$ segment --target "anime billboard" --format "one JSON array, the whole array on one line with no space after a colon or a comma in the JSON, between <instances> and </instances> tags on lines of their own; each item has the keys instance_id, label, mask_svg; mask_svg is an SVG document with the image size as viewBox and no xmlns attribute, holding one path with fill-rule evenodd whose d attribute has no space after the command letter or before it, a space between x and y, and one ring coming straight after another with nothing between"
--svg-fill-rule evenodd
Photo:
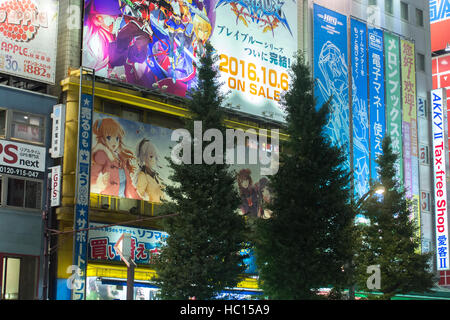
<instances>
[{"instance_id":1,"label":"anime billboard","mask_svg":"<svg viewBox=\"0 0 450 320\"><path fill-rule=\"evenodd\" d=\"M329 138L333 144L342 148L347 156L343 168L345 170L350 170L350 132L349 123L350 119L349 100L349 78L348 63L347 20L346 16L320 6L314 3L314 17L313 21L314 33L313 39L314 43L314 53L313 75L316 80L315 89L315 95L317 99L317 107L320 107L331 98L330 105L331 112L325 129L325 133Z\"/></svg>"},{"instance_id":2,"label":"anime billboard","mask_svg":"<svg viewBox=\"0 0 450 320\"><path fill-rule=\"evenodd\" d=\"M93 122L93 134L91 156L91 193L101 194L123 198L142 200L158 203L165 198L164 184L168 182L169 170L166 157L170 156L171 138L170 140L172 130L164 128L98 113L94 113Z\"/></svg>"},{"instance_id":3,"label":"anime billboard","mask_svg":"<svg viewBox=\"0 0 450 320\"><path fill-rule=\"evenodd\" d=\"M243 112L269 117L275 120L284 121L284 115L278 104L283 90L287 90L289 81L287 70L297 47L296 20L297 10L295 1L283 2L265 1L263 7L246 1L206 0L85 0L85 9L83 35L83 66L95 69L98 76L113 79L142 87L160 89L167 93L185 97L190 89L196 88L197 74L196 65L204 52L205 44L209 39L221 58L220 76L224 92L231 92L225 102Z\"/></svg>"}]
</instances>

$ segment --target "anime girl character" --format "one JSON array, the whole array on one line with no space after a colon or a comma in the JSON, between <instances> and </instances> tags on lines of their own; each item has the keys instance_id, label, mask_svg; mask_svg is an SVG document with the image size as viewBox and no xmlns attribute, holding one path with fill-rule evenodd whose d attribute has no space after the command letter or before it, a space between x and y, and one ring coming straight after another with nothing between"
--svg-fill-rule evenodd
<instances>
[{"instance_id":1,"label":"anime girl character","mask_svg":"<svg viewBox=\"0 0 450 320\"><path fill-rule=\"evenodd\" d=\"M193 51L196 56L200 57L205 54L205 44L208 40L212 32L212 28L208 18L206 15L199 13L194 15L193 24L194 37L192 45L193 45Z\"/></svg>"},{"instance_id":2,"label":"anime girl character","mask_svg":"<svg viewBox=\"0 0 450 320\"><path fill-rule=\"evenodd\" d=\"M122 19L122 27L118 30L115 41L112 41L109 46L109 65L110 69L120 66L124 66L126 77L128 82L133 83L137 82L136 70L134 64L146 62L149 44L153 42L153 32L150 21L150 13L156 8L152 2L144 0L119 0L123 12Z\"/></svg>"},{"instance_id":3,"label":"anime girl character","mask_svg":"<svg viewBox=\"0 0 450 320\"><path fill-rule=\"evenodd\" d=\"M144 200L152 202L160 202L164 196L162 183L158 173L156 170L159 158L157 149L151 141L143 138L138 145L136 154L140 170L137 175L136 180L136 185L137 191L141 198Z\"/></svg>"},{"instance_id":4,"label":"anime girl character","mask_svg":"<svg viewBox=\"0 0 450 320\"><path fill-rule=\"evenodd\" d=\"M124 146L123 140L125 132L119 123L115 120L111 118L94 121L93 132L96 136L97 143L92 150L91 179L91 192L95 193L134 199L141 199L137 192L132 182L131 174L133 174L135 170L133 163L135 159L134 154Z\"/></svg>"},{"instance_id":5,"label":"anime girl character","mask_svg":"<svg viewBox=\"0 0 450 320\"><path fill-rule=\"evenodd\" d=\"M242 204L240 206L242 216L243 215L247 215L253 217L257 217L258 211L258 202L257 191L254 186L251 176L251 169L241 169L237 175L237 179L239 191L242 200Z\"/></svg>"},{"instance_id":6,"label":"anime girl character","mask_svg":"<svg viewBox=\"0 0 450 320\"><path fill-rule=\"evenodd\" d=\"M84 47L83 54L83 64L88 67L95 69L96 73L104 72L108 72L110 45L115 39L115 35L119 20L118 17L121 13L118 3L114 2L108 2L100 0L85 0L85 10L83 36Z\"/></svg>"},{"instance_id":7,"label":"anime girl character","mask_svg":"<svg viewBox=\"0 0 450 320\"><path fill-rule=\"evenodd\" d=\"M269 188L269 181L266 177L262 177L256 185L258 194L258 217L260 218L267 219L271 217L273 212L269 209L265 207L270 204L272 199L271 196L271 192Z\"/></svg>"}]
</instances>

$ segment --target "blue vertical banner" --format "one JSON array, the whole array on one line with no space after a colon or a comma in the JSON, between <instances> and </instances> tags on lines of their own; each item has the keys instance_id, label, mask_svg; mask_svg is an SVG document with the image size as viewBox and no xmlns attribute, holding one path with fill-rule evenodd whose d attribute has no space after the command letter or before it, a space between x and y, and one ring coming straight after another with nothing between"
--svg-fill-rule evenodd
<instances>
[{"instance_id":1,"label":"blue vertical banner","mask_svg":"<svg viewBox=\"0 0 450 320\"><path fill-rule=\"evenodd\" d=\"M88 254L87 249L89 218L88 219L89 207L89 203L90 191L89 191L91 151L92 138L92 127L93 99L91 95L81 94L79 107L78 146L76 181L75 210L74 221L74 230L73 263L75 267L75 280L72 286L72 300L85 300L86 292L86 275Z\"/></svg>"},{"instance_id":2,"label":"blue vertical banner","mask_svg":"<svg viewBox=\"0 0 450 320\"><path fill-rule=\"evenodd\" d=\"M343 169L350 170L350 154L349 147L350 143L349 124L349 90L348 85L349 81L348 64L347 35L347 18L346 16L314 4L314 78L316 79L315 90L315 94L317 101L317 108L319 108L331 98L331 111L328 122L325 129L325 133L330 139L333 145L341 147L347 156Z\"/></svg>"},{"instance_id":3,"label":"blue vertical banner","mask_svg":"<svg viewBox=\"0 0 450 320\"><path fill-rule=\"evenodd\" d=\"M375 28L368 28L368 52L369 96L370 128L371 174L371 178L375 181L379 180L378 167L376 160L382 153L382 141L385 135L386 128L385 105L384 69L383 40L383 34L382 30Z\"/></svg>"},{"instance_id":4,"label":"blue vertical banner","mask_svg":"<svg viewBox=\"0 0 450 320\"><path fill-rule=\"evenodd\" d=\"M368 94L367 54L367 29L366 24L352 18L350 23L351 25L351 52L352 96L353 143L353 159L354 181L354 193L357 199L360 199L369 189L370 170L369 131Z\"/></svg>"}]
</instances>

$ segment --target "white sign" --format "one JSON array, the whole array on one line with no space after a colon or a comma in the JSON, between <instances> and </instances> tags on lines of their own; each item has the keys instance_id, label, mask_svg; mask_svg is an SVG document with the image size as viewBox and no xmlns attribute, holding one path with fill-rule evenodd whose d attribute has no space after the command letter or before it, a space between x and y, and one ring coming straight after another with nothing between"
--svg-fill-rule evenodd
<instances>
[{"instance_id":1,"label":"white sign","mask_svg":"<svg viewBox=\"0 0 450 320\"><path fill-rule=\"evenodd\" d=\"M124 261L129 268L130 264L129 260L131 256L131 234L127 233L123 233L117 242L114 246L115 251L120 255L122 261Z\"/></svg>"},{"instance_id":2,"label":"white sign","mask_svg":"<svg viewBox=\"0 0 450 320\"><path fill-rule=\"evenodd\" d=\"M0 174L4 174L32 178L43 179L45 171L45 159L46 149L42 147L5 140L0 140Z\"/></svg>"},{"instance_id":3,"label":"white sign","mask_svg":"<svg viewBox=\"0 0 450 320\"><path fill-rule=\"evenodd\" d=\"M65 105L63 104L53 105L53 112L50 117L53 119L52 124L52 129L51 144L50 153L52 158L59 158L63 156L64 150L64 143L65 121Z\"/></svg>"},{"instance_id":4,"label":"white sign","mask_svg":"<svg viewBox=\"0 0 450 320\"><path fill-rule=\"evenodd\" d=\"M51 201L51 207L55 207L60 205L60 199L61 179L61 166L59 165L57 166L51 167L51 193L50 197Z\"/></svg>"},{"instance_id":5,"label":"white sign","mask_svg":"<svg viewBox=\"0 0 450 320\"><path fill-rule=\"evenodd\" d=\"M6 73L37 81L54 84L55 80L56 56L58 25L58 0L0 0L0 72Z\"/></svg>"},{"instance_id":6,"label":"white sign","mask_svg":"<svg viewBox=\"0 0 450 320\"><path fill-rule=\"evenodd\" d=\"M431 91L432 111L433 153L434 157L433 166L435 210L436 246L437 270L449 270L449 265L448 222L447 203L446 172L446 167L444 135L444 114L445 106L443 89L436 89Z\"/></svg>"}]
</instances>

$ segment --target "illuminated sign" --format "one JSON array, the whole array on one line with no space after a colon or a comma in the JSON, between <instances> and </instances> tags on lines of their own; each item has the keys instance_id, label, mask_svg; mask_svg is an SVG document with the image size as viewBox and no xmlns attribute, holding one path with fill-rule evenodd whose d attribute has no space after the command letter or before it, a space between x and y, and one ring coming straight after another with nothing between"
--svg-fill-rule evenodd
<instances>
[{"instance_id":1,"label":"illuminated sign","mask_svg":"<svg viewBox=\"0 0 450 320\"><path fill-rule=\"evenodd\" d=\"M289 80L288 71L297 49L297 1L261 1L263 2L221 0L153 2L148 4L132 1L121 2L116 0L86 0L83 36L83 48L82 65L95 69L98 76L152 89L160 89L167 93L185 97L189 89L194 89L197 84L197 67L199 59L204 52L206 41L210 41L220 58L220 81L224 82L223 91L229 92L224 106L243 112L284 122L284 114L278 103L284 90L288 90Z\"/></svg>"},{"instance_id":2,"label":"illuminated sign","mask_svg":"<svg viewBox=\"0 0 450 320\"><path fill-rule=\"evenodd\" d=\"M73 265L76 266L78 278L77 285L72 288L72 300L85 300L86 292L87 249L87 230L89 219L89 201L90 195L89 191L90 161L92 126L93 100L93 95L81 94L79 104L78 148L77 153L76 188L74 223L73 256Z\"/></svg>"},{"instance_id":3,"label":"illuminated sign","mask_svg":"<svg viewBox=\"0 0 450 320\"><path fill-rule=\"evenodd\" d=\"M430 8L430 22L431 44L431 51L437 51L445 49L447 44L450 43L450 38L448 34L448 30L450 29L450 0L429 0Z\"/></svg>"},{"instance_id":4,"label":"illuminated sign","mask_svg":"<svg viewBox=\"0 0 450 320\"><path fill-rule=\"evenodd\" d=\"M4 174L24 177L42 179L44 178L45 168L45 148L33 145L4 140L0 140L0 174Z\"/></svg>"},{"instance_id":5,"label":"illuminated sign","mask_svg":"<svg viewBox=\"0 0 450 320\"><path fill-rule=\"evenodd\" d=\"M58 18L58 1L54 0L0 0L0 72L6 73L42 82L54 84L55 80L56 57Z\"/></svg>"},{"instance_id":6,"label":"illuminated sign","mask_svg":"<svg viewBox=\"0 0 450 320\"><path fill-rule=\"evenodd\" d=\"M384 67L383 40L383 33L380 29L374 28L368 28L368 52L369 96L370 127L371 169L371 178L375 180L379 179L377 159L382 153L382 141L385 135L386 128L385 109L385 105L384 96L385 98Z\"/></svg>"},{"instance_id":7,"label":"illuminated sign","mask_svg":"<svg viewBox=\"0 0 450 320\"><path fill-rule=\"evenodd\" d=\"M64 150L64 141L65 129L64 131L65 125L65 104L59 104L54 106L53 107L53 113L51 114L52 122L52 131L50 153L52 158L59 158L63 156Z\"/></svg>"},{"instance_id":8,"label":"illuminated sign","mask_svg":"<svg viewBox=\"0 0 450 320\"><path fill-rule=\"evenodd\" d=\"M325 8L318 5L314 4L314 77L316 80L315 91L315 95L317 99L317 107L320 107L331 98L331 112L324 131L334 145L343 147L347 156L343 170L350 169L350 153L348 149L350 145L349 110L348 66L347 37L347 17L343 15Z\"/></svg>"},{"instance_id":9,"label":"illuminated sign","mask_svg":"<svg viewBox=\"0 0 450 320\"><path fill-rule=\"evenodd\" d=\"M445 149L444 139L445 131L444 125L445 94L442 89L436 89L431 91L432 110L433 118L432 124L433 152L434 156L433 167L434 186L435 212L436 249L437 267L438 270L449 270L449 264L448 223L447 200L446 163L444 148Z\"/></svg>"},{"instance_id":10,"label":"illuminated sign","mask_svg":"<svg viewBox=\"0 0 450 320\"><path fill-rule=\"evenodd\" d=\"M51 207L59 206L60 204L60 200L61 180L61 165L60 165L49 168L51 169L51 186L50 203Z\"/></svg>"}]
</instances>

